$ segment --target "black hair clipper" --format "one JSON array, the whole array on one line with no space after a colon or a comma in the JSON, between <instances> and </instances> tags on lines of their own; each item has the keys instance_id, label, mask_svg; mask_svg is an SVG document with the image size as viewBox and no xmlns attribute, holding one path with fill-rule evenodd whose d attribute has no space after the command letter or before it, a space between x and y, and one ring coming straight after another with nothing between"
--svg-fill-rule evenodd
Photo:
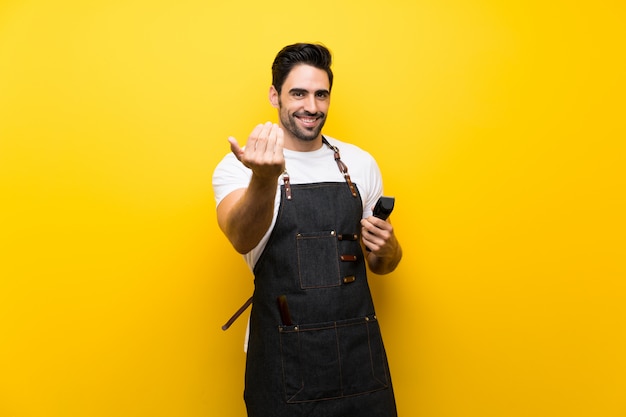
<instances>
[{"instance_id":1,"label":"black hair clipper","mask_svg":"<svg viewBox=\"0 0 626 417\"><path fill-rule=\"evenodd\" d=\"M395 199L394 197L381 196L377 202L373 210L373 216L381 219L386 220L392 212L394 207Z\"/></svg>"}]
</instances>

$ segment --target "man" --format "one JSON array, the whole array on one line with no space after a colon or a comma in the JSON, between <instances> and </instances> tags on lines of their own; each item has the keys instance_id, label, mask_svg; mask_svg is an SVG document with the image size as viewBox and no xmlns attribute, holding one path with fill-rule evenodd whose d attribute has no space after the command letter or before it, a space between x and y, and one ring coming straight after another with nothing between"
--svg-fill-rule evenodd
<instances>
[{"instance_id":1,"label":"man","mask_svg":"<svg viewBox=\"0 0 626 417\"><path fill-rule=\"evenodd\" d=\"M273 80L268 99L278 111L279 124L265 123L254 128L244 148L233 137L229 138L231 152L218 164L213 177L219 226L237 251L242 253L256 276L250 321L244 397L249 417L349 417L391 417L397 415L388 365L367 280L366 265L377 275L394 271L403 255L391 223L372 216L372 209L382 192L381 174L375 160L362 149L321 134L329 108L333 78L330 53L324 46L315 44L293 44L278 52L272 67Z\"/></svg>"}]
</instances>

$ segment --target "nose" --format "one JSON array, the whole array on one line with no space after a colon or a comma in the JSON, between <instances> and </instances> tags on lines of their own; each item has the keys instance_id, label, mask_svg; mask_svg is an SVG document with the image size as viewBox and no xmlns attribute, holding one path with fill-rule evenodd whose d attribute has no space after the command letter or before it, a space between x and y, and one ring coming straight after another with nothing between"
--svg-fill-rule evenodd
<instances>
[{"instance_id":1,"label":"nose","mask_svg":"<svg viewBox=\"0 0 626 417\"><path fill-rule=\"evenodd\" d=\"M318 112L318 108L317 103L315 96L315 95L310 94L304 101L303 106L303 110L311 114L315 114Z\"/></svg>"}]
</instances>

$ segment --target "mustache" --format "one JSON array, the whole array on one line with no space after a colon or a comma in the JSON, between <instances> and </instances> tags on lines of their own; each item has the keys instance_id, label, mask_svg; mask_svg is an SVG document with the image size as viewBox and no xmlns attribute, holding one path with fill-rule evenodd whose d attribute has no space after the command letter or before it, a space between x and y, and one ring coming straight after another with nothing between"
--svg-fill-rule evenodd
<instances>
[{"instance_id":1,"label":"mustache","mask_svg":"<svg viewBox=\"0 0 626 417\"><path fill-rule=\"evenodd\" d=\"M321 118L325 117L325 113L321 112L311 113L312 112L303 111L302 112L298 112L294 113L294 116L299 117L310 117Z\"/></svg>"}]
</instances>

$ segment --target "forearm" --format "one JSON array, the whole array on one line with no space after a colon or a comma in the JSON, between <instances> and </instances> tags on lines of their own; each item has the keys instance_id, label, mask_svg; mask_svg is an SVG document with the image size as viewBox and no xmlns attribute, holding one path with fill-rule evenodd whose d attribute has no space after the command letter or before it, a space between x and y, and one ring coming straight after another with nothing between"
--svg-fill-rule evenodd
<instances>
[{"instance_id":1,"label":"forearm","mask_svg":"<svg viewBox=\"0 0 626 417\"><path fill-rule=\"evenodd\" d=\"M235 249L240 253L244 254L256 247L272 223L277 185L275 181L260 180L253 177L247 189L235 191L227 196L218 207L218 224Z\"/></svg>"},{"instance_id":2,"label":"forearm","mask_svg":"<svg viewBox=\"0 0 626 417\"><path fill-rule=\"evenodd\" d=\"M402 249L399 243L394 238L394 242L383 253L377 254L374 252L366 252L366 260L369 267L372 272L379 275L385 275L395 270L402 258Z\"/></svg>"}]
</instances>

